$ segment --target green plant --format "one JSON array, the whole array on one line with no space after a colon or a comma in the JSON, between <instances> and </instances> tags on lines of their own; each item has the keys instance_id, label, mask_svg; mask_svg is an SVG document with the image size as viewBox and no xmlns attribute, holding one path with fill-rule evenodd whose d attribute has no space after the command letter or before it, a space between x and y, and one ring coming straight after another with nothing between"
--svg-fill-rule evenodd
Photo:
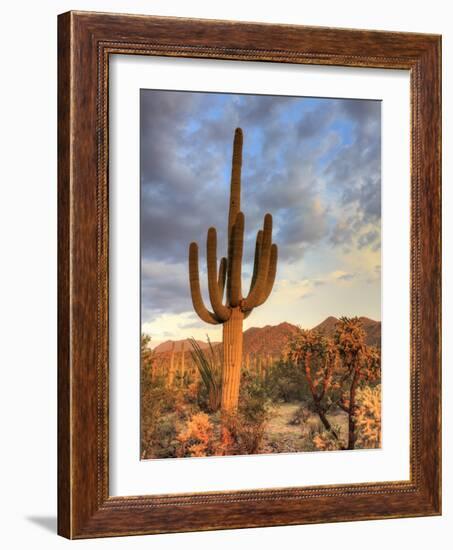
<instances>
[{"instance_id":1,"label":"green plant","mask_svg":"<svg viewBox=\"0 0 453 550\"><path fill-rule=\"evenodd\" d=\"M265 385L267 392L271 399L276 402L281 401L287 403L295 401L306 401L310 399L309 391L304 372L301 365L288 359L285 360L281 359L270 368L266 376Z\"/></svg>"},{"instance_id":2,"label":"green plant","mask_svg":"<svg viewBox=\"0 0 453 550\"><path fill-rule=\"evenodd\" d=\"M242 294L241 276L244 232L244 214L240 211L242 154L243 134L241 129L237 127L234 137L228 223L228 244L227 257L222 258L217 268L217 233L214 227L209 228L207 238L208 289L213 312L209 311L205 306L201 295L198 266L198 245L193 241L189 248L189 275L191 294L194 309L202 320L211 324L223 324L223 361L221 408L224 413L231 414L237 410L238 404L242 357L243 331L243 321L252 311L256 307L264 303L271 292L275 279L277 263L277 246L272 243L272 215L265 214L263 230L257 232L254 267L249 294L244 298ZM225 302L222 301L225 293Z\"/></svg>"},{"instance_id":3,"label":"green plant","mask_svg":"<svg viewBox=\"0 0 453 550\"><path fill-rule=\"evenodd\" d=\"M175 402L175 397L174 393L163 386L154 386L150 384L142 384L141 399L141 453L144 458L148 458L157 442L161 441L162 437L159 432L164 414L173 411Z\"/></svg>"},{"instance_id":4,"label":"green plant","mask_svg":"<svg viewBox=\"0 0 453 550\"><path fill-rule=\"evenodd\" d=\"M195 339L192 338L189 340L192 347L191 355L199 372L202 381L207 395L207 407L209 411L214 412L220 408L221 400L221 389L222 385L221 372L222 359L219 347L214 348L208 338L209 353L203 350Z\"/></svg>"}]
</instances>

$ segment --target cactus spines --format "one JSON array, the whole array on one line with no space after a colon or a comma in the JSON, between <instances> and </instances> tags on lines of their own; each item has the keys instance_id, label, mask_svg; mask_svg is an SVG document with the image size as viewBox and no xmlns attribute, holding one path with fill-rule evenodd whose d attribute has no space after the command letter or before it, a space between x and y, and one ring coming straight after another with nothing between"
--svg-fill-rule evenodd
<instances>
[{"instance_id":1,"label":"cactus spines","mask_svg":"<svg viewBox=\"0 0 453 550\"><path fill-rule=\"evenodd\" d=\"M217 324L221 321L205 307L202 299L199 279L198 262L198 245L194 242L190 244L189 251L189 277L192 301L194 309L200 318L207 323L212 324Z\"/></svg>"},{"instance_id":2,"label":"cactus spines","mask_svg":"<svg viewBox=\"0 0 453 550\"><path fill-rule=\"evenodd\" d=\"M237 410L239 394L240 373L242 360L243 320L251 313L254 308L264 303L270 294L275 280L277 264L277 246L272 243L272 215L265 214L263 229L258 231L256 240L254 266L249 292L245 298L242 294L242 265L245 219L241 209L241 179L243 134L241 129L237 128L234 136L228 220L228 236L227 257L222 258L217 269L217 233L214 227L209 228L207 236L207 258L208 288L212 311L206 309L201 295L198 265L198 245L192 241L189 248L189 277L192 301L194 309L201 319L210 324L223 324L223 349L224 363L222 375L222 412L233 413Z\"/></svg>"}]
</instances>

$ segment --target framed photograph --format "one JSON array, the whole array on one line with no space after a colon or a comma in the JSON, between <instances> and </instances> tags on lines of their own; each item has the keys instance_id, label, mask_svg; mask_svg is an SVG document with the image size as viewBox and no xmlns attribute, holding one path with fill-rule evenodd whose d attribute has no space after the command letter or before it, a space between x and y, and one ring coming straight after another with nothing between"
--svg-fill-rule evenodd
<instances>
[{"instance_id":1,"label":"framed photograph","mask_svg":"<svg viewBox=\"0 0 453 550\"><path fill-rule=\"evenodd\" d=\"M59 15L58 193L59 197L59 402L58 531L67 538L79 538L435 515L441 514L440 303L441 126L440 37L432 35L79 12Z\"/></svg>"}]
</instances>

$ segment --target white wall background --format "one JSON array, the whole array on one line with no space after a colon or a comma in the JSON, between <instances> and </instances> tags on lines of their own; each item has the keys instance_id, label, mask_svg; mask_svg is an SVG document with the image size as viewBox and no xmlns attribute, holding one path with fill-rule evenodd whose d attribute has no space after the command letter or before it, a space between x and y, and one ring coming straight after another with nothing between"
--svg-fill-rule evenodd
<instances>
[{"instance_id":1,"label":"white wall background","mask_svg":"<svg viewBox=\"0 0 453 550\"><path fill-rule=\"evenodd\" d=\"M72 543L56 536L56 135L57 14L72 9L244 20L253 21L439 33L443 34L444 162L444 327L452 327L451 301L452 259L452 197L451 185L453 165L447 155L452 148L453 124L450 98L453 94L453 26L448 2L439 0L402 2L391 0L369 3L347 0L328 0L306 3L283 0L273 3L232 0L221 3L203 1L163 0L56 1L26 2L17 0L2 5L1 17L0 156L0 365L2 377L0 387L0 492L1 542L3 548L60 548L71 544L86 548L146 548L226 548L232 546L270 548L287 546L369 550L402 545L414 549L449 548L447 533L453 526L453 476L448 465L453 459L450 447L453 400L448 398L448 389L453 387L453 377L448 365L453 361L451 339L444 328L444 517L230 531L97 540Z\"/></svg>"}]
</instances>

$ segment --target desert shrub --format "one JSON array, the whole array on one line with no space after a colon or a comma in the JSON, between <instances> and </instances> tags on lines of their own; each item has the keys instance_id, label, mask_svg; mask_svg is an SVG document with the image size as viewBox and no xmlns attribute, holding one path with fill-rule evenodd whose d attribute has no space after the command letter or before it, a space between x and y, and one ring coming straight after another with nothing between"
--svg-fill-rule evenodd
<instances>
[{"instance_id":1,"label":"desert shrub","mask_svg":"<svg viewBox=\"0 0 453 550\"><path fill-rule=\"evenodd\" d=\"M164 382L161 384L150 384L142 385L140 409L141 407L141 452L143 458L149 457L154 454L155 448L164 447L164 443L159 442L168 439L164 429L163 433L161 423L184 421L198 408L197 404L190 401L189 397L185 391L174 386L168 388Z\"/></svg>"},{"instance_id":2,"label":"desert shrub","mask_svg":"<svg viewBox=\"0 0 453 550\"><path fill-rule=\"evenodd\" d=\"M280 360L271 367L268 372L265 383L267 392L271 399L276 402L281 401L285 402L302 401L309 398L309 392L308 387L303 370L300 365L296 364L291 361L286 361Z\"/></svg>"},{"instance_id":3,"label":"desert shrub","mask_svg":"<svg viewBox=\"0 0 453 550\"><path fill-rule=\"evenodd\" d=\"M347 439L347 432L343 433L343 427L339 424L333 423L331 430L326 429L322 423L310 423L301 426L307 445L306 450L313 451L323 451L344 450Z\"/></svg>"},{"instance_id":4,"label":"desert shrub","mask_svg":"<svg viewBox=\"0 0 453 550\"><path fill-rule=\"evenodd\" d=\"M141 446L143 459L151 453L151 449L159 438L158 429L163 416L167 413L174 412L175 396L173 391L166 389L164 386L156 387L149 386L142 389L141 398Z\"/></svg>"},{"instance_id":5,"label":"desert shrub","mask_svg":"<svg viewBox=\"0 0 453 550\"><path fill-rule=\"evenodd\" d=\"M267 424L273 413L272 404L262 380L256 377L247 377L242 381L240 393L239 406L237 413L227 418L223 417L223 422L227 429L224 432L222 436L221 449L222 454L255 454L261 451Z\"/></svg>"},{"instance_id":6,"label":"desert shrub","mask_svg":"<svg viewBox=\"0 0 453 550\"><path fill-rule=\"evenodd\" d=\"M342 446L338 439L334 437L332 432L324 429L323 431L318 432L313 435L312 439L314 450L325 451L339 450L342 449Z\"/></svg>"},{"instance_id":7,"label":"desert shrub","mask_svg":"<svg viewBox=\"0 0 453 550\"><path fill-rule=\"evenodd\" d=\"M288 423L289 425L296 426L300 426L305 424L310 417L311 416L310 411L306 406L302 405L298 407L291 417Z\"/></svg>"},{"instance_id":8,"label":"desert shrub","mask_svg":"<svg viewBox=\"0 0 453 550\"><path fill-rule=\"evenodd\" d=\"M161 418L155 429L153 438L150 442L148 449L148 454L142 458L175 458L179 447L179 443L177 439L177 419L175 415L170 414Z\"/></svg>"},{"instance_id":9,"label":"desert shrub","mask_svg":"<svg viewBox=\"0 0 453 550\"><path fill-rule=\"evenodd\" d=\"M244 418L244 420L251 422L261 422L269 417L272 405L265 388L261 381L257 380L252 380L245 384L242 385L239 403L239 412Z\"/></svg>"},{"instance_id":10,"label":"desert shrub","mask_svg":"<svg viewBox=\"0 0 453 550\"><path fill-rule=\"evenodd\" d=\"M259 452L262 446L265 433L266 421L256 422L251 422L246 420L242 415L238 413L228 419L225 423L227 430L227 439L222 441L223 449L223 454L233 454L240 455L255 454Z\"/></svg>"},{"instance_id":11,"label":"desert shrub","mask_svg":"<svg viewBox=\"0 0 453 550\"><path fill-rule=\"evenodd\" d=\"M209 456L215 454L216 444L214 428L207 414L203 412L199 412L191 417L188 421L183 431L178 434L177 439L180 444L178 451L178 456L183 457L194 457Z\"/></svg>"},{"instance_id":12,"label":"desert shrub","mask_svg":"<svg viewBox=\"0 0 453 550\"><path fill-rule=\"evenodd\" d=\"M197 381L192 381L187 385L186 398L187 402L195 404L198 403L199 387L199 382Z\"/></svg>"}]
</instances>

